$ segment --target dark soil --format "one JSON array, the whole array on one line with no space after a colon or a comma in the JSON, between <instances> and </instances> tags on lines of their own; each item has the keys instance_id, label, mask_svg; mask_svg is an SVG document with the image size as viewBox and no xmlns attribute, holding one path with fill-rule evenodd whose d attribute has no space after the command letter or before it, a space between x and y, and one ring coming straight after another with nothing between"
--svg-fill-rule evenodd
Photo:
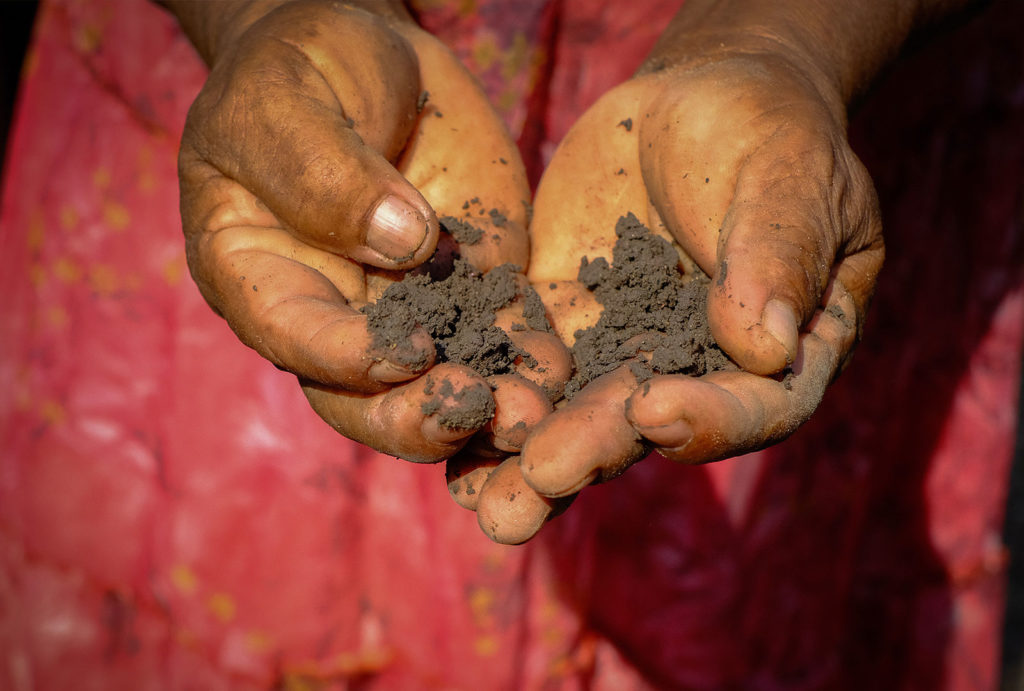
<instances>
[{"instance_id":1,"label":"dark soil","mask_svg":"<svg viewBox=\"0 0 1024 691\"><path fill-rule=\"evenodd\" d=\"M463 219L450 216L440 217L439 221L443 229L451 235L459 245L474 244L478 242L482 239L484 231L480 228Z\"/></svg>"},{"instance_id":2,"label":"dark soil","mask_svg":"<svg viewBox=\"0 0 1024 691\"><path fill-rule=\"evenodd\" d=\"M512 330L548 330L544 307L537 293L527 286L525 290L515 278L521 268L507 263L483 274L465 260L456 258L451 262L436 256L427 265L389 286L376 302L364 307L375 347L398 354L402 352L397 345L405 341L417 326L425 328L434 340L437 362L450 362L468 366L485 376L513 373L516 364L537 365L532 356L515 345L506 332L494 325L496 311L509 306L517 297L522 301L523 323L513 323ZM428 395L434 395L422 408L427 416L441 410L445 399L458 400L457 413L444 413L440 419L441 424L452 428L467 429L478 427L493 415L494 403L489 391L472 389L456 394L446 381L434 392L432 383L428 381ZM445 228L460 245L478 242L483 232L465 220L446 217L443 221ZM426 363L410 361L400 363L417 368Z\"/></svg>"},{"instance_id":3,"label":"dark soil","mask_svg":"<svg viewBox=\"0 0 1024 691\"><path fill-rule=\"evenodd\" d=\"M565 390L569 398L591 380L629 362L638 380L643 381L656 374L678 373L696 376L734 366L712 337L706 315L707 293L710 281L704 273L685 275L680 273L678 253L669 242L649 231L632 213L619 219L615 229L617 238L610 266L604 258L582 259L578 278L604 307L595 326L577 332L573 352L577 371ZM638 359L638 351L646 356Z\"/></svg>"},{"instance_id":4,"label":"dark soil","mask_svg":"<svg viewBox=\"0 0 1024 691\"><path fill-rule=\"evenodd\" d=\"M464 259L455 259L451 273L439 281L430 272L409 274L400 282L392 284L376 302L363 308L369 319L369 325L376 347L388 349L408 338L417 325L426 329L434 339L438 362L452 362L469 366L484 376L511 373L520 358L530 362L532 358L516 346L505 332L494 325L496 312L510 304L521 292L514 274L520 269L510 264L502 265L483 275ZM537 294L530 289L529 294L523 297L525 306L523 328L547 330L543 306Z\"/></svg>"},{"instance_id":5,"label":"dark soil","mask_svg":"<svg viewBox=\"0 0 1024 691\"><path fill-rule=\"evenodd\" d=\"M618 221L611 265L604 259L582 260L578 277L604 307L597 325L577 332L574 348L575 374L565 389L568 398L593 379L628 362L640 382L658 373L681 373L696 376L733 365L713 341L705 314L709 278L701 273L684 276L679 270L678 255L670 243L650 232L631 214ZM506 263L483 275L464 259L444 260L437 256L429 263L388 287L376 302L364 307L376 348L401 353L397 345L407 340L418 325L427 330L434 340L438 362L452 362L470 367L485 377L513 372L519 362L533 367L536 362L495 325L495 313L519 298L523 306L523 324L513 324L512 329L549 330L543 304L534 290L522 287L515 277L520 268ZM428 380L428 395L435 394L422 408L429 415L441 410L444 399L455 398L464 412L468 402L476 402L461 419L441 419L447 426L461 428L476 426L493 414L493 403L487 391L460 392L436 390ZM479 241L482 232L466 219L442 218L445 230L462 245ZM400 363L417 368L426 363L409 361Z\"/></svg>"}]
</instances>

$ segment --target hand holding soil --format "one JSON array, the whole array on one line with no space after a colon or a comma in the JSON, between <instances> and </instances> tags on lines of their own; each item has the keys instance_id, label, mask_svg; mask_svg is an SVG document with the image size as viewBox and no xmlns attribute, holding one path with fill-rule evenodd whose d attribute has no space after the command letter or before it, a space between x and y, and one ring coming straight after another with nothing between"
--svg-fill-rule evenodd
<instances>
[{"instance_id":1,"label":"hand holding soil","mask_svg":"<svg viewBox=\"0 0 1024 691\"><path fill-rule=\"evenodd\" d=\"M483 530L500 542L526 541L588 483L614 478L653 447L681 462L704 462L739 454L781 440L806 420L853 348L884 252L873 185L846 143L843 96L810 62L770 42L719 41L652 60L648 71L609 93L585 114L559 148L538 189L528 243L529 188L518 152L481 90L450 51L416 26L397 0L338 5L304 0L226 23L198 17L196 41L212 65L210 78L190 112L181 151L182 214L190 269L205 298L248 346L299 377L312 408L342 434L386 453L425 463L448 459L449 490L459 504L477 510ZM429 275L466 300L466 310L494 321L467 323L463 331L482 340L460 341L403 297L421 276ZM568 371L563 343L576 348L577 370L560 401ZM187 5L183 13L218 13L221 4ZM538 294L557 339L537 315ZM504 265L528 267L529 285ZM362 309L384 295L383 310Z\"/></svg>"},{"instance_id":2,"label":"hand holding soil","mask_svg":"<svg viewBox=\"0 0 1024 691\"><path fill-rule=\"evenodd\" d=\"M211 76L190 112L180 156L183 221L190 269L205 298L244 342L279 367L297 375L314 410L341 433L384 452L423 462L450 458L487 420L479 415L479 405L493 405L490 385L473 368L449 362L432 368L437 356L429 333L412 327L403 339L385 345L374 340L361 307L436 252L450 253L454 244L440 217L457 236L462 218L471 212L478 236L459 250L481 272L505 263L525 266L528 258L526 227L530 191L518 151L478 85L446 47L414 24L399 2L362 3L371 11L330 3L299 2L275 8L262 16L232 16L230 26L215 16L227 3L187 5L181 12L208 13L195 18L193 37L211 64ZM534 412L529 400L498 419L508 427ZM539 404L546 410L551 405L543 395Z\"/></svg>"},{"instance_id":3,"label":"hand holding soil","mask_svg":"<svg viewBox=\"0 0 1024 691\"><path fill-rule=\"evenodd\" d=\"M674 460L699 463L741 454L782 440L808 418L853 349L884 253L876 198L868 176L848 146L839 101L796 63L775 55L713 55L642 75L608 93L579 120L557 151L536 194L529 277L546 304L554 328L568 345L577 343L583 329L596 323L603 308L585 284L580 260L612 259L617 219L630 214L678 249L678 269L684 281L708 280L707 315L713 339L737 366L704 373L660 374L631 362L595 378L538 424L525 443L520 457L506 461L495 481L477 482L481 528L499 542L523 542L537 531L556 500L566 502L589 483L612 479L654 448ZM638 338L635 352L649 349Z\"/></svg>"}]
</instances>

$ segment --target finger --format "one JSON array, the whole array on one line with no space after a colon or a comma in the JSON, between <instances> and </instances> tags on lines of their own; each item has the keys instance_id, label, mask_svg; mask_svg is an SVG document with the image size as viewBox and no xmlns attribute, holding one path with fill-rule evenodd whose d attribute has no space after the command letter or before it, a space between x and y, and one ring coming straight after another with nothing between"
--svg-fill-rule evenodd
<instances>
[{"instance_id":1,"label":"finger","mask_svg":"<svg viewBox=\"0 0 1024 691\"><path fill-rule=\"evenodd\" d=\"M491 471L479 493L476 509L479 525L486 535L496 542L503 544L521 544L534 536L548 519L565 508L573 498L551 499L541 496L525 483L521 472L519 457L510 457Z\"/></svg>"},{"instance_id":2,"label":"finger","mask_svg":"<svg viewBox=\"0 0 1024 691\"><path fill-rule=\"evenodd\" d=\"M572 355L557 334L549 330L548 313L540 296L522 274L516 274L515 279L518 285L516 298L496 312L494 324L505 332L514 345L524 354L516 359L515 372L540 387L552 402L561 398L566 383L572 375Z\"/></svg>"},{"instance_id":3,"label":"finger","mask_svg":"<svg viewBox=\"0 0 1024 691\"><path fill-rule=\"evenodd\" d=\"M516 347L526 355L519 357L515 367L516 374L538 386L550 402L561 400L566 384L572 375L572 355L556 334L549 332L528 330L522 331L512 330L509 334L509 338Z\"/></svg>"},{"instance_id":4,"label":"finger","mask_svg":"<svg viewBox=\"0 0 1024 691\"><path fill-rule=\"evenodd\" d=\"M435 346L425 330L417 328L393 348L371 334L366 316L349 305L345 294L358 301L364 289L360 270L346 259L305 245L281 228L238 226L198 236L190 246L189 259L191 270L205 298L224 317L241 340L277 366L311 380L352 391L369 392L383 390L388 384L413 378L433 364ZM248 194L236 186L236 199Z\"/></svg>"},{"instance_id":5,"label":"finger","mask_svg":"<svg viewBox=\"0 0 1024 691\"><path fill-rule=\"evenodd\" d=\"M303 378L353 391L372 392L385 388L387 384L409 380L426 370L434 358L434 345L426 331L416 330L394 347L385 347L369 332L367 316L350 307L347 300L364 298L365 286L360 269L346 259L302 244L289 232L273 225L277 222L245 189L225 178L208 181L208 187L218 193L230 209L229 226L217 232L194 235L188 242L188 264L205 299L220 313L243 342L280 367Z\"/></svg>"},{"instance_id":6,"label":"finger","mask_svg":"<svg viewBox=\"0 0 1024 691\"><path fill-rule=\"evenodd\" d=\"M527 484L540 494L549 497L562 497L574 494L592 482L608 480L622 473L631 464L643 457L645 449L637 432L625 417L625 402L638 385L628 367L622 367L590 382L571 400L539 423L524 443L521 460L522 474Z\"/></svg>"},{"instance_id":7,"label":"finger","mask_svg":"<svg viewBox=\"0 0 1024 691\"><path fill-rule=\"evenodd\" d=\"M472 511L476 511L478 506L483 486L489 476L503 461L503 457L489 456L482 456L464 451L457 454L446 462L446 480L450 496L459 506Z\"/></svg>"},{"instance_id":8,"label":"finger","mask_svg":"<svg viewBox=\"0 0 1024 691\"><path fill-rule=\"evenodd\" d=\"M204 162L254 193L278 218L310 244L379 267L404 268L418 264L431 255L439 232L436 217L424 198L388 161L399 154L414 124L419 90L417 60L409 44L369 13L342 7L332 10L297 6L278 10L274 22L258 23L247 33L245 42L230 58L217 65L190 113L182 147L183 212L187 232L219 230L215 217L221 200L204 193Z\"/></svg>"},{"instance_id":9,"label":"finger","mask_svg":"<svg viewBox=\"0 0 1024 691\"><path fill-rule=\"evenodd\" d=\"M715 279L709 295L709 319L715 339L740 365L757 374L769 374L780 370L795 359L800 328L814 313L832 276L839 271L853 288L857 312L863 315L884 256L879 215L869 179L854 182L844 179L845 165L836 164L833 152L821 151L806 156L819 158L829 170L797 174L795 164L787 176L779 178L773 164L753 160L744 171L733 207L725 220ZM849 213L835 210L831 197L837 194ZM776 180L766 189L763 181L774 175ZM851 197L869 195L867 200L850 202Z\"/></svg>"},{"instance_id":10,"label":"finger","mask_svg":"<svg viewBox=\"0 0 1024 691\"><path fill-rule=\"evenodd\" d=\"M418 55L421 89L420 115L397 167L436 210L442 228L458 242L460 254L483 272L505 263L511 263L525 270L529 259L529 242L526 230L531 192L525 170L517 147L483 91L451 51L429 34L415 29L399 29Z\"/></svg>"},{"instance_id":11,"label":"finger","mask_svg":"<svg viewBox=\"0 0 1024 691\"><path fill-rule=\"evenodd\" d=\"M627 405L627 417L644 437L654 443L662 454L674 460L696 463L716 460L752 451L784 439L808 419L820 402L825 390L852 349L858 329L854 298L841 284L835 283L829 291L826 307L817 313L802 337L790 373L781 378L764 377L742 372L716 372L697 379L676 375L658 376L646 383L631 396Z\"/></svg>"},{"instance_id":12,"label":"finger","mask_svg":"<svg viewBox=\"0 0 1024 691\"><path fill-rule=\"evenodd\" d=\"M490 206L490 213L486 213L477 195L462 204L459 211L453 212L446 201L438 199L431 189L424 192L438 211L442 231L451 238L455 247L453 253L465 259L482 272L504 264L511 264L519 270L525 270L529 260L529 241L525 227L525 219L510 218L497 209L515 208L507 201L495 200L496 206ZM453 182L449 191L467 188L467 182ZM519 208L526 209L522 201ZM526 212L520 212L518 216L524 216ZM428 188L433 185L423 184Z\"/></svg>"},{"instance_id":13,"label":"finger","mask_svg":"<svg viewBox=\"0 0 1024 691\"><path fill-rule=\"evenodd\" d=\"M748 134L757 104L745 95L717 84L705 86L697 75L691 75L691 82L678 86L671 78L642 78L650 87L638 129L640 167L651 201L673 236L706 273L713 275L717 256L717 244L725 213L732 201L737 171L755 143ZM728 138L721 136L724 131L730 134Z\"/></svg>"},{"instance_id":14,"label":"finger","mask_svg":"<svg viewBox=\"0 0 1024 691\"><path fill-rule=\"evenodd\" d=\"M466 447L446 463L446 477L450 494L459 505L474 511L479 500L479 492L490 473L509 453L517 453L536 424L551 412L552 406L543 390L537 385L517 375L499 375L490 378L495 404L495 412L491 421L480 430Z\"/></svg>"},{"instance_id":15,"label":"finger","mask_svg":"<svg viewBox=\"0 0 1024 691\"><path fill-rule=\"evenodd\" d=\"M414 462L432 463L449 458L465 445L473 434L490 420L494 412L494 403L489 385L469 368L443 363L434 367L428 374L413 382L395 387L383 393L368 395L357 395L306 382L302 387L313 409L342 435L365 444L381 452Z\"/></svg>"},{"instance_id":16,"label":"finger","mask_svg":"<svg viewBox=\"0 0 1024 691\"><path fill-rule=\"evenodd\" d=\"M489 446L503 452L518 452L521 448L531 430L553 410L552 405L545 391L538 385L518 375L499 375L490 378L495 406L494 416L478 436Z\"/></svg>"}]
</instances>

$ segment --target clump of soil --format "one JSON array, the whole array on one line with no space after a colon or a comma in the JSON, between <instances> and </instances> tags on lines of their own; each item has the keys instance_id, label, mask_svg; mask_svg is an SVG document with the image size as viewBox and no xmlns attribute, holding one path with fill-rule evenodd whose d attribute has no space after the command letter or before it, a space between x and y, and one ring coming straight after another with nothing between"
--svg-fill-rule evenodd
<instances>
[{"instance_id":1,"label":"clump of soil","mask_svg":"<svg viewBox=\"0 0 1024 691\"><path fill-rule=\"evenodd\" d=\"M575 332L576 342L572 349L577 371L566 387L566 396L571 397L590 381L628 362L638 380L643 381L656 374L678 373L696 376L734 366L712 337L706 315L707 293L710 282L706 274L699 272L683 276L678 268L679 258L670 242L650 232L632 213L619 219L615 230L617 238L610 266L604 258L581 260L578 278L604 307L595 326ZM647 356L638 359L638 351Z\"/></svg>"},{"instance_id":2,"label":"clump of soil","mask_svg":"<svg viewBox=\"0 0 1024 691\"><path fill-rule=\"evenodd\" d=\"M450 216L440 217L439 221L443 229L451 235L459 245L475 244L482 239L484 231L480 228L471 224L466 220Z\"/></svg>"},{"instance_id":3,"label":"clump of soil","mask_svg":"<svg viewBox=\"0 0 1024 691\"><path fill-rule=\"evenodd\" d=\"M388 287L377 301L364 307L375 348L389 351L398 363L418 369L427 364L412 357L402 359L404 350L398 346L406 341L417 326L425 328L434 340L437 362L451 362L468 366L484 376L512 373L517 363L536 366L536 359L516 345L503 330L494 325L497 312L518 298L522 304L523 323L512 323L512 330L549 330L543 304L536 292L515 279L521 268L507 263L484 274L464 259L439 250L427 264ZM467 429L478 427L494 415L494 402L489 390L474 388L456 393L446 380L437 390L428 376L426 394L431 397L422 407L425 415L438 414L447 398L458 402L453 411L441 413L440 423L450 428ZM500 228L507 223L507 218L497 209L486 210L476 197L464 204L465 218L446 216L440 219L442 227L460 247L481 242L484 232L471 222L473 209Z\"/></svg>"},{"instance_id":4,"label":"clump of soil","mask_svg":"<svg viewBox=\"0 0 1024 691\"><path fill-rule=\"evenodd\" d=\"M427 416L440 412L439 423L446 427L454 429L477 429L493 417L495 410L495 405L490 390L482 386L472 387L456 392L451 382L445 379L435 390L436 383L428 374L424 394L432 397L421 405L422 413ZM457 405L443 412L445 400L453 400Z\"/></svg>"},{"instance_id":5,"label":"clump of soil","mask_svg":"<svg viewBox=\"0 0 1024 691\"><path fill-rule=\"evenodd\" d=\"M456 258L450 275L439 280L428 273L409 273L401 281L390 285L376 302L362 308L368 317L370 331L374 336L374 347L389 349L407 339L417 324L426 329L433 338L437 352L437 362L452 362L469 366L484 376L511 373L517 361L523 358L529 366L533 357L516 346L505 332L494 325L496 312L510 304L522 291L515 277L518 267L508 264L497 267L483 275L465 260ZM543 305L535 291L529 289L524 297L524 328L547 330Z\"/></svg>"},{"instance_id":6,"label":"clump of soil","mask_svg":"<svg viewBox=\"0 0 1024 691\"><path fill-rule=\"evenodd\" d=\"M437 362L452 362L470 367L485 377L512 373L519 362L533 368L537 361L513 342L506 332L494 325L496 313L518 298L521 302L523 323L513 323L512 330L548 330L544 307L537 292L515 279L521 268L510 264L501 265L484 274L462 258L456 257L451 261L436 256L431 262L388 287L377 301L362 308L367 315L374 347L392 352L398 360L403 350L397 346L406 341L417 326L425 328L434 340ZM494 403L489 391L472 389L455 394L446 380L435 393L433 383L428 381L426 394L433 397L422 406L424 414L430 415L440 411L445 398L458 401L457 413L444 413L440 419L441 424L452 428L467 429L478 427L494 414ZM482 232L466 220L445 217L443 227L461 244L472 244L480 240ZM413 367L422 367L424 362L400 362Z\"/></svg>"}]
</instances>

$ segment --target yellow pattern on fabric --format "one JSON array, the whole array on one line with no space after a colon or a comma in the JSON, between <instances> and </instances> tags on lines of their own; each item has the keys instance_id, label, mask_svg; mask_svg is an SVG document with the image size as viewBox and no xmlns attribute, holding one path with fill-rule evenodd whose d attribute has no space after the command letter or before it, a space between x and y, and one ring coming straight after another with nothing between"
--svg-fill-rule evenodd
<instances>
[{"instance_id":1,"label":"yellow pattern on fabric","mask_svg":"<svg viewBox=\"0 0 1024 691\"><path fill-rule=\"evenodd\" d=\"M83 53L92 53L96 52L100 45L103 37L103 32L101 28L92 24L85 24L77 28L74 37L74 47L79 51Z\"/></svg>"},{"instance_id":2,"label":"yellow pattern on fabric","mask_svg":"<svg viewBox=\"0 0 1024 691\"><path fill-rule=\"evenodd\" d=\"M168 261L164 266L161 272L164 279L168 285L173 286L179 285L185 272L184 270L185 266L184 255L181 255Z\"/></svg>"},{"instance_id":3,"label":"yellow pattern on fabric","mask_svg":"<svg viewBox=\"0 0 1024 691\"><path fill-rule=\"evenodd\" d=\"M109 169L103 166L99 166L93 173L92 180L96 188L100 190L104 190L108 188L111 182L111 174Z\"/></svg>"},{"instance_id":4,"label":"yellow pattern on fabric","mask_svg":"<svg viewBox=\"0 0 1024 691\"><path fill-rule=\"evenodd\" d=\"M530 46L523 32L519 31L514 34L510 47L504 52L501 69L501 77L506 80L511 80L518 75L528 63L528 58Z\"/></svg>"},{"instance_id":5,"label":"yellow pattern on fabric","mask_svg":"<svg viewBox=\"0 0 1024 691\"><path fill-rule=\"evenodd\" d=\"M106 201L103 206L103 216L104 220L111 229L117 231L123 230L130 224L130 214L127 208L121 203L114 201Z\"/></svg>"},{"instance_id":6,"label":"yellow pattern on fabric","mask_svg":"<svg viewBox=\"0 0 1024 691\"><path fill-rule=\"evenodd\" d=\"M70 316L67 310L61 306L52 306L47 309L46 317L47 323L51 326L63 330L70 322Z\"/></svg>"},{"instance_id":7,"label":"yellow pattern on fabric","mask_svg":"<svg viewBox=\"0 0 1024 691\"><path fill-rule=\"evenodd\" d=\"M77 282L82 277L82 268L73 260L66 257L60 257L54 264L53 269L53 273L56 278L62 282L68 284Z\"/></svg>"},{"instance_id":8,"label":"yellow pattern on fabric","mask_svg":"<svg viewBox=\"0 0 1024 691\"><path fill-rule=\"evenodd\" d=\"M41 404L39 412L42 418L47 422L53 425L61 425L66 419L67 415L65 407L59 401L52 399L46 399Z\"/></svg>"},{"instance_id":9,"label":"yellow pattern on fabric","mask_svg":"<svg viewBox=\"0 0 1024 691\"><path fill-rule=\"evenodd\" d=\"M59 214L60 226L65 230L71 230L77 227L79 220L79 213L71 206L66 204L61 207Z\"/></svg>"},{"instance_id":10,"label":"yellow pattern on fabric","mask_svg":"<svg viewBox=\"0 0 1024 691\"><path fill-rule=\"evenodd\" d=\"M26 239L27 245L30 250L38 250L42 246L45 236L46 225L42 211L37 209L33 211L30 218L28 231Z\"/></svg>"},{"instance_id":11,"label":"yellow pattern on fabric","mask_svg":"<svg viewBox=\"0 0 1024 691\"><path fill-rule=\"evenodd\" d=\"M108 265L99 264L90 268L89 273L89 280L90 286L94 292L102 296L108 296L114 293L118 288L119 283L118 278L113 268Z\"/></svg>"},{"instance_id":12,"label":"yellow pattern on fabric","mask_svg":"<svg viewBox=\"0 0 1024 691\"><path fill-rule=\"evenodd\" d=\"M475 64L480 71L485 71L491 68L497 59L500 51L495 37L491 34L487 33L479 37L474 46L472 54L472 58Z\"/></svg>"},{"instance_id":13,"label":"yellow pattern on fabric","mask_svg":"<svg viewBox=\"0 0 1024 691\"><path fill-rule=\"evenodd\" d=\"M197 577L190 567L184 564L178 564L172 568L170 575L171 582L179 591L187 595L194 594L198 583Z\"/></svg>"},{"instance_id":14,"label":"yellow pattern on fabric","mask_svg":"<svg viewBox=\"0 0 1024 691\"><path fill-rule=\"evenodd\" d=\"M221 592L212 594L207 601L207 605L214 617L223 623L231 622L236 617L236 603L230 595Z\"/></svg>"},{"instance_id":15,"label":"yellow pattern on fabric","mask_svg":"<svg viewBox=\"0 0 1024 691\"><path fill-rule=\"evenodd\" d=\"M33 286L37 289L41 287L46 283L47 273L44 267L38 263L33 263L29 269L30 280Z\"/></svg>"},{"instance_id":16,"label":"yellow pattern on fabric","mask_svg":"<svg viewBox=\"0 0 1024 691\"><path fill-rule=\"evenodd\" d=\"M497 653L500 646L497 638L492 635L484 635L476 638L473 643L475 653L482 657L492 657Z\"/></svg>"},{"instance_id":17,"label":"yellow pattern on fabric","mask_svg":"<svg viewBox=\"0 0 1024 691\"><path fill-rule=\"evenodd\" d=\"M244 637L244 644L249 650L255 653L265 653L273 647L274 641L272 636L266 632L258 630L247 631Z\"/></svg>"}]
</instances>

